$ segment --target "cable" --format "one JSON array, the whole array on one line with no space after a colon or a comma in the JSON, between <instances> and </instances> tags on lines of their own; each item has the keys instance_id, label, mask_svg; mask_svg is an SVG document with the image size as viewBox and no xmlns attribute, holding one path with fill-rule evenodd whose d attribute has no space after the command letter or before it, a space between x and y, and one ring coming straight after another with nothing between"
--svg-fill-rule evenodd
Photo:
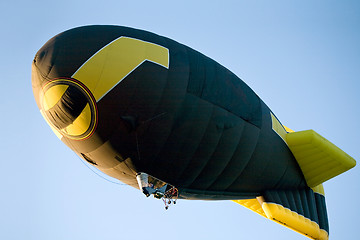
<instances>
[{"instance_id":1,"label":"cable","mask_svg":"<svg viewBox=\"0 0 360 240\"><path fill-rule=\"evenodd\" d=\"M127 184L119 182L121 181L117 182L116 182L107 178L102 175L105 174L101 172L101 174L97 172L99 172L101 171L96 168L96 170L92 169L96 167L91 166L90 168L89 164L84 161L81 157L76 154L76 155L81 161L85 166L98 176L107 181L111 183L123 186L130 186Z\"/></svg>"}]
</instances>

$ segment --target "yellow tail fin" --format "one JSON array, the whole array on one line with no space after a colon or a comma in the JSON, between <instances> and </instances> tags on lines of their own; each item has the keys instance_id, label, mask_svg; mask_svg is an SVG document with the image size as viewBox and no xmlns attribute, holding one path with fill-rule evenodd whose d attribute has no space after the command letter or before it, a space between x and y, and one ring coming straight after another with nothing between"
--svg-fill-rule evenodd
<instances>
[{"instance_id":1,"label":"yellow tail fin","mask_svg":"<svg viewBox=\"0 0 360 240\"><path fill-rule=\"evenodd\" d=\"M315 192L309 188L304 189L283 191L281 190L275 190L265 191L263 195L253 199L243 200L233 200L237 203L257 213L262 216L285 226L314 240L327 240L329 229L324 195Z\"/></svg>"},{"instance_id":2,"label":"yellow tail fin","mask_svg":"<svg viewBox=\"0 0 360 240\"><path fill-rule=\"evenodd\" d=\"M346 171L352 168L356 165L356 161L339 148L313 130L308 130L304 131L286 133L286 142L288 145L299 165L303 173L309 187L314 187Z\"/></svg>"}]
</instances>

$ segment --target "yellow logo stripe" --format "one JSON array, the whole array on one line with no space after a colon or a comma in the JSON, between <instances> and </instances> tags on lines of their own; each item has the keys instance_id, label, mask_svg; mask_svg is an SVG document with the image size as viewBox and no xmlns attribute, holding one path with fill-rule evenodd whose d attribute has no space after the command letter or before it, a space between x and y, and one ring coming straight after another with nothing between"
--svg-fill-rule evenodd
<instances>
[{"instance_id":1,"label":"yellow logo stripe","mask_svg":"<svg viewBox=\"0 0 360 240\"><path fill-rule=\"evenodd\" d=\"M72 77L82 82L92 92L97 102L107 93L119 83L128 75L144 62L146 61L150 61L169 69L169 50L162 46L152 43L128 37L120 37L107 45L100 50L90 58L74 73Z\"/></svg>"}]
</instances>

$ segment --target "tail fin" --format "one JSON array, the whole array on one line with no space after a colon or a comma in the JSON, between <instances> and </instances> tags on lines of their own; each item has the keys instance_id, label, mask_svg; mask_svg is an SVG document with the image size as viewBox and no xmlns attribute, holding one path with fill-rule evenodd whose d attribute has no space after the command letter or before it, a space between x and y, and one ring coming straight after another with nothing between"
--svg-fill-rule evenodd
<instances>
[{"instance_id":1,"label":"tail fin","mask_svg":"<svg viewBox=\"0 0 360 240\"><path fill-rule=\"evenodd\" d=\"M308 186L304 189L286 190L269 190L262 193L263 195L255 199L243 200L233 200L238 203L261 215L307 236L312 239L323 240L328 240L329 228L326 208L324 191L322 183L354 167L357 164L355 160L333 144L312 130L295 132L281 124L273 114L271 114L273 130L285 141L298 163L302 171Z\"/></svg>"},{"instance_id":2,"label":"tail fin","mask_svg":"<svg viewBox=\"0 0 360 240\"><path fill-rule=\"evenodd\" d=\"M311 187L315 187L324 182L356 166L356 161L339 148L313 130L309 130L296 132L282 125L275 116L271 114L273 130L285 141L298 163L302 171L308 186Z\"/></svg>"},{"instance_id":3,"label":"tail fin","mask_svg":"<svg viewBox=\"0 0 360 240\"><path fill-rule=\"evenodd\" d=\"M274 190L270 191L265 191L264 194L256 199L244 200L234 200L234 202L238 203L250 209L267 218L285 226L306 236L312 239L327 240L329 229L325 203L325 196L316 192L309 188L305 188L307 189L283 191Z\"/></svg>"},{"instance_id":4,"label":"tail fin","mask_svg":"<svg viewBox=\"0 0 360 240\"><path fill-rule=\"evenodd\" d=\"M299 165L303 173L309 187L314 187L346 171L352 168L356 165L356 161L339 148L313 130L305 130L307 131L293 132L286 134L286 142L288 145Z\"/></svg>"}]
</instances>

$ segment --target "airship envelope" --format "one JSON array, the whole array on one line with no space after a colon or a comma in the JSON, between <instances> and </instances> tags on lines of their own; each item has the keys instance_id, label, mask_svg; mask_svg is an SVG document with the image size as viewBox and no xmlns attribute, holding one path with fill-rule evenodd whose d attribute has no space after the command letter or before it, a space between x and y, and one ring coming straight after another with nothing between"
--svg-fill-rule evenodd
<instances>
[{"instance_id":1,"label":"airship envelope","mask_svg":"<svg viewBox=\"0 0 360 240\"><path fill-rule=\"evenodd\" d=\"M145 31L119 26L84 26L63 32L49 40L37 53L32 64L32 86L36 102L45 120L60 139L83 159L104 173L123 182L141 190L145 195L163 199L167 207L178 199L221 200L232 200L269 219L273 220L313 239L328 239L329 229L322 183L356 166L355 160L313 130L294 132L282 125L276 116L250 87L230 71L213 60L194 50L170 39Z\"/></svg>"}]
</instances>

